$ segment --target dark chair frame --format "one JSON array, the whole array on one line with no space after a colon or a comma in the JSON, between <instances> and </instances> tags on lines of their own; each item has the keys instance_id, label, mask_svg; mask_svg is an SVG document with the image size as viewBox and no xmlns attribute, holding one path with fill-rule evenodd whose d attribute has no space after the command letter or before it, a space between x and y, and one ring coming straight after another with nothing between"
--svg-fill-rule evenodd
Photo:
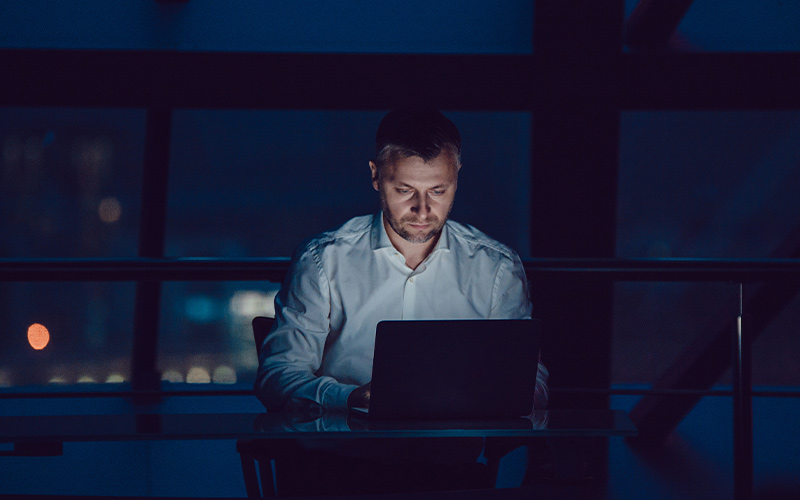
<instances>
[{"instance_id":1,"label":"dark chair frame","mask_svg":"<svg viewBox=\"0 0 800 500\"><path fill-rule=\"evenodd\" d=\"M278 496L278 490L274 468L274 461L281 453L285 444L283 440L239 439L235 445L240 458L247 496L252 498L263 497L273 497ZM253 335L257 354L259 353L262 345L274 322L273 318L258 316L252 320Z\"/></svg>"}]
</instances>

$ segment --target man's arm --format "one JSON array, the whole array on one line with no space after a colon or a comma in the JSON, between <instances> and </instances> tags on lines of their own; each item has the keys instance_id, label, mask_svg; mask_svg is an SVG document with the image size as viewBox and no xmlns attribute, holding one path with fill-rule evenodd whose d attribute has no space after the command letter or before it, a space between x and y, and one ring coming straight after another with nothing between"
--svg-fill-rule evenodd
<instances>
[{"instance_id":1,"label":"man's arm","mask_svg":"<svg viewBox=\"0 0 800 500\"><path fill-rule=\"evenodd\" d=\"M515 253L513 258L502 262L495 280L490 318L505 319L528 319L532 317L532 307L529 295L526 275L521 261ZM549 398L549 391L547 383L549 376L549 372L542 362L539 354L537 378L534 400L534 409L545 409Z\"/></svg>"},{"instance_id":2,"label":"man's arm","mask_svg":"<svg viewBox=\"0 0 800 500\"><path fill-rule=\"evenodd\" d=\"M320 262L313 249L306 248L295 254L287 279L275 299L276 319L274 326L259 350L259 367L255 384L256 394L269 411L284 411L303 410L315 406L326 408L346 408L348 396L357 386L338 383L333 377L317 376L322 360L325 344L330 328L330 290Z\"/></svg>"},{"instance_id":3,"label":"man's arm","mask_svg":"<svg viewBox=\"0 0 800 500\"><path fill-rule=\"evenodd\" d=\"M501 319L531 319L532 309L525 272L519 257L514 253L512 258L502 260L494 280L490 318Z\"/></svg>"}]
</instances>

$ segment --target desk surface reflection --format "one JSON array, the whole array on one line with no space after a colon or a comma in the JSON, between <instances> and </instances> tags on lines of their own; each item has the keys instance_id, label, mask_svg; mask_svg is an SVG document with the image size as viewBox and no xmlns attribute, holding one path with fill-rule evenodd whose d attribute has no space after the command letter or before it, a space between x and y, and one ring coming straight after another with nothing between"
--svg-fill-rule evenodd
<instances>
[{"instance_id":1,"label":"desk surface reflection","mask_svg":"<svg viewBox=\"0 0 800 500\"><path fill-rule=\"evenodd\" d=\"M11 443L54 441L70 442L99 441L225 439L261 438L268 439L319 438L357 439L366 438L505 436L636 436L637 430L625 412L618 410L596 411L552 411L536 412L527 418L495 420L389 420L373 421L342 412L327 412L315 415L304 414L260 413L202 414L153 414L42 416L24 416L0 417L0 442Z\"/></svg>"}]
</instances>

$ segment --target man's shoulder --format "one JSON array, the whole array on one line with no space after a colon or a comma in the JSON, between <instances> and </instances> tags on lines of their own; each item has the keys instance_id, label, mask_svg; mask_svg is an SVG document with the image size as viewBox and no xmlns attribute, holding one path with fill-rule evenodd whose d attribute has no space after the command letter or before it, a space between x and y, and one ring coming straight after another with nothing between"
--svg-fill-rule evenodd
<instances>
[{"instance_id":1,"label":"man's shoulder","mask_svg":"<svg viewBox=\"0 0 800 500\"><path fill-rule=\"evenodd\" d=\"M447 225L450 237L457 243L464 245L475 251L483 251L510 259L518 259L516 252L506 245L498 241L471 225L448 220Z\"/></svg>"},{"instance_id":2,"label":"man's shoulder","mask_svg":"<svg viewBox=\"0 0 800 500\"><path fill-rule=\"evenodd\" d=\"M354 242L365 236L369 236L370 231L373 221L373 215L365 215L352 218L340 226L331 230L315 235L305 240L298 248L301 252L313 251L317 251L330 245L338 243L346 243L350 241Z\"/></svg>"}]
</instances>

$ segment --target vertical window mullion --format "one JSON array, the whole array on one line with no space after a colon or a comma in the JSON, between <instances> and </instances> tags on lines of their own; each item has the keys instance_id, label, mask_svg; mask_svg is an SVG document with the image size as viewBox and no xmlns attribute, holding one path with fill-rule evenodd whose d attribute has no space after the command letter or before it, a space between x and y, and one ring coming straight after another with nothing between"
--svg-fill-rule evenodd
<instances>
[{"instance_id":1,"label":"vertical window mullion","mask_svg":"<svg viewBox=\"0 0 800 500\"><path fill-rule=\"evenodd\" d=\"M147 112L142 191L141 215L138 258L159 258L164 256L164 251L172 114L172 108L150 108ZM137 281L135 303L131 370L132 390L137 391L151 391L160 389L160 376L157 370L157 355L161 294L161 281L155 280Z\"/></svg>"}]
</instances>

